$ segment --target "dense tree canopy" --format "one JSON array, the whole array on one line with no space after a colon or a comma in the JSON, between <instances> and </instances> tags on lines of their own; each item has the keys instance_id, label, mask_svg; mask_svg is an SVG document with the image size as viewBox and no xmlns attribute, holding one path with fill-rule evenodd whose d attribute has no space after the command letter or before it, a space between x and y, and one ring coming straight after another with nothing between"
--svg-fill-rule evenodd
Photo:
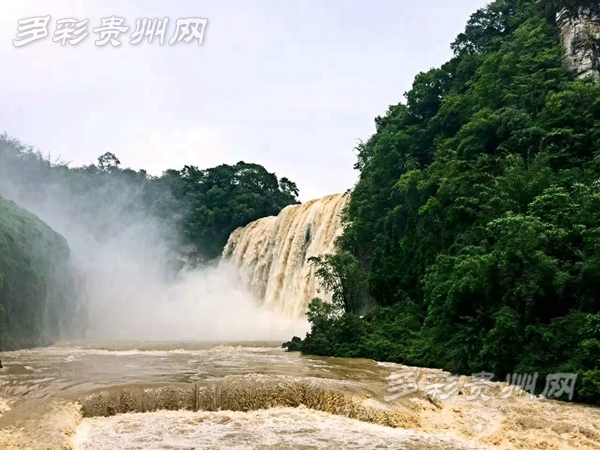
<instances>
[{"instance_id":1,"label":"dense tree canopy","mask_svg":"<svg viewBox=\"0 0 600 450\"><path fill-rule=\"evenodd\" d=\"M274 173L270 173L263 167L257 164L239 162L233 166L223 165L204 170L188 165L179 173L181 184L180 199L186 199L190 206L186 214L185 232L190 240L198 243L199 247L211 257L219 256L231 232L261 217L277 215L282 208L290 204L297 203L298 190L295 184L284 177L279 180Z\"/></svg>"},{"instance_id":2,"label":"dense tree canopy","mask_svg":"<svg viewBox=\"0 0 600 450\"><path fill-rule=\"evenodd\" d=\"M498 0L475 13L452 46L456 55L440 68L418 75L404 102L390 107L386 115L376 118L377 132L357 149L360 178L346 213L342 249L353 254L368 273L368 287L363 297L375 299L380 307L369 314L370 322L328 315L305 341L304 350L325 354L372 357L416 365L433 366L468 374L484 370L495 372L499 378L512 371L577 371L579 399L600 402L600 98L600 85L590 80L577 80L565 68L558 30L547 9L559 10L569 2L522 0Z\"/></svg>"},{"instance_id":3,"label":"dense tree canopy","mask_svg":"<svg viewBox=\"0 0 600 450\"><path fill-rule=\"evenodd\" d=\"M39 211L63 224L63 230L76 229L73 235L102 245L111 239L134 235L147 246L167 244L164 256L165 277L181 268L183 251L188 262L204 263L220 255L230 233L237 228L262 217L276 214L287 205L297 203L298 190L295 184L286 178L279 179L260 165L240 162L232 166L224 165L204 170L191 166L178 170L167 170L161 177L152 177L142 170L124 169L115 153L108 152L98 158L97 164L71 168L68 164L45 157L14 139L0 135L0 194L34 211ZM85 329L85 299L75 302L83 275L70 271L68 243L36 217L19 208L16 204L0 197L0 350L48 344L56 340L62 330L69 333ZM86 258L86 254L78 254L78 258ZM153 239L155 231L159 239Z\"/></svg>"},{"instance_id":4,"label":"dense tree canopy","mask_svg":"<svg viewBox=\"0 0 600 450\"><path fill-rule=\"evenodd\" d=\"M186 166L181 170L166 170L161 177L150 176L143 170L136 171L122 167L115 153L108 152L98 158L98 163L72 169L68 164L45 157L16 140L0 135L0 192L14 193L32 203L41 202L50 197L64 199L67 215L84 223L98 239L117 231L114 227L121 227L129 221L133 222L145 217L158 221L170 230L169 236L176 237L175 247L190 244L197 248L200 257L205 260L218 257L230 233L237 228L264 216L277 215L284 206L297 203L298 190L296 184L284 177L280 179L260 165L242 162L202 170L194 166Z\"/></svg>"}]
</instances>

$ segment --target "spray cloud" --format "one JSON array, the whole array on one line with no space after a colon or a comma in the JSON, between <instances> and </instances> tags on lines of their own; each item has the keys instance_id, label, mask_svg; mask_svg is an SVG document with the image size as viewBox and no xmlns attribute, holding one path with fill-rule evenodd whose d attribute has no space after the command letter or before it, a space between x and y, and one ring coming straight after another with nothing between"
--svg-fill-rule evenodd
<instances>
[{"instance_id":1,"label":"spray cloud","mask_svg":"<svg viewBox=\"0 0 600 450\"><path fill-rule=\"evenodd\" d=\"M206 264L194 268L182 255L181 231L176 220L167 220L144 206L150 196L160 195L161 186L147 183L145 173L99 166L71 169L63 164L52 164L19 143L4 136L0 141L0 193L35 214L67 239L71 252L72 265L79 281L77 289L82 334L89 339L144 340L205 340L216 341L281 340L293 333L305 332L307 328L305 320L289 320L279 314L266 311L247 289L236 268L226 262Z\"/></svg>"}]
</instances>

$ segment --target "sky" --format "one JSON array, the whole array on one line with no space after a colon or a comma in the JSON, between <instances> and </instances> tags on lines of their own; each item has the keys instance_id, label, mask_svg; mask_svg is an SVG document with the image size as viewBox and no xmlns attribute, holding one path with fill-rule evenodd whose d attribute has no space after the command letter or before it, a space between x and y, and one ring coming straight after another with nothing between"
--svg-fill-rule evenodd
<instances>
[{"instance_id":1,"label":"sky","mask_svg":"<svg viewBox=\"0 0 600 450\"><path fill-rule=\"evenodd\" d=\"M450 43L462 31L470 15L485 4L486 0L380 0L362 1L192 0L146 1L1 0L0 5L0 106L0 129L56 159L70 162L72 166L94 163L99 155L109 151L116 154L124 167L146 170L157 176L167 169L193 165L204 168L241 161L257 163L297 183L302 201L345 191L356 183L354 146L374 134L374 118L385 113L388 106L402 101L416 74L441 65L451 57ZM169 18L163 46L157 38L150 44L145 40L135 45L129 43L137 18ZM88 36L76 45L52 42L57 20L65 18L88 19ZM19 19L51 15L47 36L25 45L14 47ZM196 40L168 45L179 18L208 18L202 45ZM92 30L101 25L102 18L121 17L130 28L118 37L122 45L95 45L100 36Z\"/></svg>"}]
</instances>

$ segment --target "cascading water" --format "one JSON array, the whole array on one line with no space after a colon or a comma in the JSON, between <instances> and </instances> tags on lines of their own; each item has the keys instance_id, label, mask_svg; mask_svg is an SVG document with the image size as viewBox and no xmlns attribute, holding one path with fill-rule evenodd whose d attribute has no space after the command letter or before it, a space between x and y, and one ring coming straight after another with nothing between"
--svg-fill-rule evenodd
<instances>
[{"instance_id":1,"label":"cascading water","mask_svg":"<svg viewBox=\"0 0 600 450\"><path fill-rule=\"evenodd\" d=\"M289 206L282 210L278 216L260 219L232 233L223 253L223 259L230 260L237 265L254 295L263 302L264 308L295 318L303 316L311 299L317 296L329 300L331 296L320 291L319 283L314 274L314 270L308 262L310 257L331 253L335 250L335 241L342 231L341 213L349 198L349 194L337 194L310 201L304 204Z\"/></svg>"},{"instance_id":2,"label":"cascading water","mask_svg":"<svg viewBox=\"0 0 600 450\"><path fill-rule=\"evenodd\" d=\"M225 261L211 273L187 274L188 279L152 298L176 301L152 303L152 314L143 322L154 325L153 339L161 339L160 330L173 323L172 330L198 329L194 341L157 340L63 342L52 347L1 353L4 367L0 372L0 449L96 450L141 448L151 450L195 448L300 449L313 448L437 450L522 449L600 449L600 409L537 399L502 383L493 383L484 393L471 377L458 377L456 394L442 401L433 394L431 380L446 380L452 375L435 369L414 368L362 359L325 358L284 351L278 342L202 342L202 338L224 339L253 328L252 334L266 325L284 322L281 315L255 308L245 290L235 295L237 279L225 275L233 264L248 276L248 284L267 308L293 317L303 315L312 296L322 296L308 258L335 251L335 240L342 230L340 216L349 196L335 195L284 209L277 217L264 218L234 232L224 252ZM416 389L400 393L409 382L401 374L420 374ZM124 309L122 327L133 324L135 309ZM205 294L195 298L194 291Z\"/></svg>"}]
</instances>

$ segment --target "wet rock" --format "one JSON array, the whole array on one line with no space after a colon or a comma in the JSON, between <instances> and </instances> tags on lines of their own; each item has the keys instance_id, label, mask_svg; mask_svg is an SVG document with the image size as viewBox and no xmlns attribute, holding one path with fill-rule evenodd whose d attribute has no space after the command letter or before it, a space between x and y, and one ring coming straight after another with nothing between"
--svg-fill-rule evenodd
<instances>
[{"instance_id":1,"label":"wet rock","mask_svg":"<svg viewBox=\"0 0 600 450\"><path fill-rule=\"evenodd\" d=\"M282 348L287 348L288 351L293 352L298 352L302 350L302 341L300 337L294 336L291 341L286 342L282 344Z\"/></svg>"}]
</instances>

